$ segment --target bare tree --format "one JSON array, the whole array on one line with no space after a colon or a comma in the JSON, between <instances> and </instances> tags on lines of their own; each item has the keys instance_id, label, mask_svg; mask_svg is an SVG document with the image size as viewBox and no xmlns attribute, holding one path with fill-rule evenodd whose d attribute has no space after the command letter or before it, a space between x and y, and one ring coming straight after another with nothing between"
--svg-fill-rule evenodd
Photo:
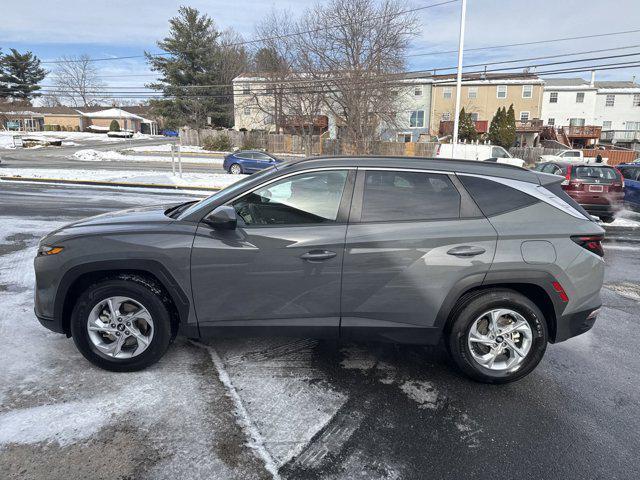
<instances>
[{"instance_id":1,"label":"bare tree","mask_svg":"<svg viewBox=\"0 0 640 480\"><path fill-rule=\"evenodd\" d=\"M294 97L294 105L300 104L298 95L322 96L322 108L331 113L340 129L340 134L353 148L353 153L367 153L371 151L373 142L379 135L381 125L393 125L396 121L400 74L405 70L405 55L411 37L417 33L418 23L414 14L406 11L406 3L395 0L332 0L328 3L318 5L309 10L296 22L287 19L287 15L275 16L257 31L259 35L270 38L264 42L264 46L275 50L284 60L284 71L282 77L282 104ZM280 35L283 25L287 24L288 35Z\"/></svg>"},{"instance_id":2,"label":"bare tree","mask_svg":"<svg viewBox=\"0 0 640 480\"><path fill-rule=\"evenodd\" d=\"M60 98L76 107L83 107L90 106L99 102L101 97L100 93L105 87L104 83L100 81L98 72L88 55L84 54L77 57L62 57L53 73L53 81Z\"/></svg>"},{"instance_id":3,"label":"bare tree","mask_svg":"<svg viewBox=\"0 0 640 480\"><path fill-rule=\"evenodd\" d=\"M62 103L59 96L56 94L52 93L48 93L42 95L39 100L44 107L57 107L62 106Z\"/></svg>"}]
</instances>

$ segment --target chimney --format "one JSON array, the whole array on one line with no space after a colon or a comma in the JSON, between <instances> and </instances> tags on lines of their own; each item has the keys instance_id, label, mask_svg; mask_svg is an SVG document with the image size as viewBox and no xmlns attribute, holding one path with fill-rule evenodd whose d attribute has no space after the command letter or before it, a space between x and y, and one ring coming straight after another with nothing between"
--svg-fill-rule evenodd
<instances>
[{"instance_id":1,"label":"chimney","mask_svg":"<svg viewBox=\"0 0 640 480\"><path fill-rule=\"evenodd\" d=\"M591 73L590 87L594 87L595 85L595 70L592 70Z\"/></svg>"}]
</instances>

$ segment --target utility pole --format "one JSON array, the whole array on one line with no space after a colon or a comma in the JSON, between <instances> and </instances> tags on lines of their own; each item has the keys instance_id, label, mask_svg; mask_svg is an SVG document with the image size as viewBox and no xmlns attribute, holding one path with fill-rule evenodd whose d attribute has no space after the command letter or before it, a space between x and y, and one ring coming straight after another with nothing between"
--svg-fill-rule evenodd
<instances>
[{"instance_id":1,"label":"utility pole","mask_svg":"<svg viewBox=\"0 0 640 480\"><path fill-rule=\"evenodd\" d=\"M464 40L465 28L466 6L467 0L462 0L461 7L460 32L459 39L458 61L457 72L456 95L454 118L453 140L452 155L455 159L455 153L456 145L458 142L459 117L461 98L461 90L462 72L463 56Z\"/></svg>"}]
</instances>

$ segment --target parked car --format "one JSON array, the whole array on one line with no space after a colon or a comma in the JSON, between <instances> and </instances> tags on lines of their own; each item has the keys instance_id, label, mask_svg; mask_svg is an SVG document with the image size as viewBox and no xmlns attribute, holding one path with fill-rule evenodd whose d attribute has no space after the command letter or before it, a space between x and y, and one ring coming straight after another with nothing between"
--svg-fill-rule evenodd
<instances>
[{"instance_id":1,"label":"parked car","mask_svg":"<svg viewBox=\"0 0 640 480\"><path fill-rule=\"evenodd\" d=\"M522 167L525 165L524 160L512 157L503 147L494 145L476 144L465 144L457 143L454 150L454 144L439 144L435 157L439 158L458 159L484 161L491 161L497 163L502 163Z\"/></svg>"},{"instance_id":2,"label":"parked car","mask_svg":"<svg viewBox=\"0 0 640 480\"><path fill-rule=\"evenodd\" d=\"M179 137L179 135L177 131L171 130L161 130L160 133L161 135L169 137Z\"/></svg>"},{"instance_id":3,"label":"parked car","mask_svg":"<svg viewBox=\"0 0 640 480\"><path fill-rule=\"evenodd\" d=\"M504 383L526 376L540 361L549 342L560 342L591 329L600 308L604 268L602 244L604 230L560 188L560 177L494 163L408 158L325 158L300 159L249 177L201 201L171 206L138 208L85 219L55 230L41 240L35 262L36 281L35 312L43 326L72 337L79 351L93 364L112 371L141 370L160 359L177 333L196 338L225 334L248 335L283 335L382 340L400 343L435 344L443 339L454 362L464 373L481 382Z\"/></svg>"},{"instance_id":4,"label":"parked car","mask_svg":"<svg viewBox=\"0 0 640 480\"><path fill-rule=\"evenodd\" d=\"M562 176L566 179L562 182L562 188L589 213L598 216L603 222L608 223L613 221L616 213L623 208L624 200L624 182L621 174L616 168L607 165L587 164L577 164L562 162L548 162L536 165L535 170Z\"/></svg>"},{"instance_id":5,"label":"parked car","mask_svg":"<svg viewBox=\"0 0 640 480\"><path fill-rule=\"evenodd\" d=\"M624 202L625 206L637 212L640 212L640 163L630 163L628 164L624 164L618 165L618 169L621 173L624 179L624 191L625 189Z\"/></svg>"},{"instance_id":6,"label":"parked car","mask_svg":"<svg viewBox=\"0 0 640 480\"><path fill-rule=\"evenodd\" d=\"M538 158L540 162L562 162L582 164L585 163L599 163L608 164L608 158L600 155L600 158L596 157L585 157L583 151L578 149L566 149L554 155L542 155ZM605 153L603 150L601 153Z\"/></svg>"},{"instance_id":7,"label":"parked car","mask_svg":"<svg viewBox=\"0 0 640 480\"><path fill-rule=\"evenodd\" d=\"M256 172L274 166L282 161L270 154L259 150L245 150L231 153L224 156L223 168L229 173L234 174L247 174Z\"/></svg>"}]
</instances>

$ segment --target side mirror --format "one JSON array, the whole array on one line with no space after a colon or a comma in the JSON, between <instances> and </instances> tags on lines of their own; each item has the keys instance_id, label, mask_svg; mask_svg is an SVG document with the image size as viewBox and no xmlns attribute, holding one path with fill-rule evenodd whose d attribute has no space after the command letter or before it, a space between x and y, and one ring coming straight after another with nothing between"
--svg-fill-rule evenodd
<instances>
[{"instance_id":1,"label":"side mirror","mask_svg":"<svg viewBox=\"0 0 640 480\"><path fill-rule=\"evenodd\" d=\"M230 206L223 205L216 208L203 219L203 222L215 229L222 230L232 230L236 229L237 223L237 214L234 208Z\"/></svg>"}]
</instances>

